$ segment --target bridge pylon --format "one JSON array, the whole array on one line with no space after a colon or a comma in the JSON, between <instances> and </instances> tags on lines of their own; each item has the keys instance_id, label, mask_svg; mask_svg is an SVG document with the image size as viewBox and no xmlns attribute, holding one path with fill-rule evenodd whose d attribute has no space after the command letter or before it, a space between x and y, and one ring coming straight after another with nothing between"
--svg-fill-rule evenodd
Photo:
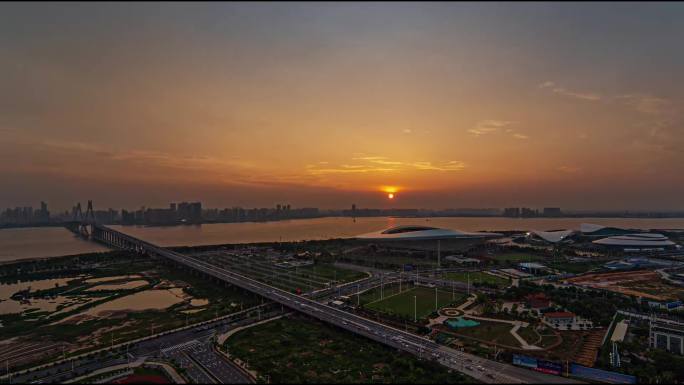
<instances>
[{"instance_id":1,"label":"bridge pylon","mask_svg":"<svg viewBox=\"0 0 684 385\"><path fill-rule=\"evenodd\" d=\"M72 208L72 221L65 225L67 228L76 234L86 239L90 239L92 235L92 229L96 222L96 218L95 218L92 200L88 200L86 212L83 214L81 203L79 202Z\"/></svg>"},{"instance_id":2,"label":"bridge pylon","mask_svg":"<svg viewBox=\"0 0 684 385\"><path fill-rule=\"evenodd\" d=\"M94 213L93 208L92 200L88 200L88 203L86 213L84 214L83 221L90 224L94 224L96 221Z\"/></svg>"},{"instance_id":3,"label":"bridge pylon","mask_svg":"<svg viewBox=\"0 0 684 385\"><path fill-rule=\"evenodd\" d=\"M72 220L75 222L81 221L83 219L83 215L81 205L79 201L76 206L72 209Z\"/></svg>"}]
</instances>

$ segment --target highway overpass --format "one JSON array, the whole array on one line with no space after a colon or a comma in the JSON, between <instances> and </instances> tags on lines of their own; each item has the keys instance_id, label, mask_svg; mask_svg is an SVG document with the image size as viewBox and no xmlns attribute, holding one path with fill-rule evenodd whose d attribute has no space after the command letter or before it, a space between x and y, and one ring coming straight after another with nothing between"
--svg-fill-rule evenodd
<instances>
[{"instance_id":1,"label":"highway overpass","mask_svg":"<svg viewBox=\"0 0 684 385\"><path fill-rule=\"evenodd\" d=\"M110 247L136 251L162 257L257 294L295 310L334 325L400 350L405 351L420 357L437 361L443 365L463 373L485 383L580 383L577 381L562 377L549 375L486 359L440 345L429 339L382 324L283 290L212 264L195 257L188 256L163 248L121 232L96 224L91 224L90 237Z\"/></svg>"}]
</instances>

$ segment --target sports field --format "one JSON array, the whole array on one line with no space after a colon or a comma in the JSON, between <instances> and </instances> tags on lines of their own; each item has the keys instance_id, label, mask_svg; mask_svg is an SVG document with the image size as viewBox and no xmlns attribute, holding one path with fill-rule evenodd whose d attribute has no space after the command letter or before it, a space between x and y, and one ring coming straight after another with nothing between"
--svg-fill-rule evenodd
<instances>
[{"instance_id":1,"label":"sports field","mask_svg":"<svg viewBox=\"0 0 684 385\"><path fill-rule=\"evenodd\" d=\"M481 272L474 272L468 273L462 272L460 273L452 272L445 275L446 279L459 282L467 282L469 278L471 284L480 283L486 283L493 284L499 286L504 286L508 284L508 281L509 280Z\"/></svg>"},{"instance_id":2,"label":"sports field","mask_svg":"<svg viewBox=\"0 0 684 385\"><path fill-rule=\"evenodd\" d=\"M410 319L414 317L414 296L415 298L415 311L418 319L422 318L437 310L435 307L435 288L415 287L397 294L388 296L381 300L370 302L364 306L368 309L389 314L394 314L407 317ZM454 302L460 303L464 297L463 293L456 292L455 295L451 292L437 289L437 304L438 308L444 307Z\"/></svg>"}]
</instances>

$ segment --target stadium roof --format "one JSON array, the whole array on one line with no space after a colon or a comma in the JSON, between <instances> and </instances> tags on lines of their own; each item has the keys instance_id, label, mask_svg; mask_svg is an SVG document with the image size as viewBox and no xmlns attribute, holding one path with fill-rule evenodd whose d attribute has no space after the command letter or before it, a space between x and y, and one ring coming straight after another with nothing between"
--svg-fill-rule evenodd
<instances>
[{"instance_id":1,"label":"stadium roof","mask_svg":"<svg viewBox=\"0 0 684 385\"><path fill-rule=\"evenodd\" d=\"M547 242L552 243L558 243L566 239L575 232L572 230L547 231L531 230L528 234L536 236Z\"/></svg>"},{"instance_id":2,"label":"stadium roof","mask_svg":"<svg viewBox=\"0 0 684 385\"><path fill-rule=\"evenodd\" d=\"M606 226L594 224L586 223L582 223L580 226L580 231L583 233L592 233L603 229L607 227Z\"/></svg>"},{"instance_id":3,"label":"stadium roof","mask_svg":"<svg viewBox=\"0 0 684 385\"><path fill-rule=\"evenodd\" d=\"M405 225L393 227L388 229L356 236L355 239L380 240L414 240L463 239L473 239L497 237L503 236L498 233L476 232L465 232L457 230L446 229L417 225Z\"/></svg>"},{"instance_id":4,"label":"stadium roof","mask_svg":"<svg viewBox=\"0 0 684 385\"><path fill-rule=\"evenodd\" d=\"M613 235L618 235L627 234L631 232L637 232L640 230L633 230L622 228L595 224L585 223L580 224L580 230L582 234L589 235L602 235L606 236Z\"/></svg>"},{"instance_id":5,"label":"stadium roof","mask_svg":"<svg viewBox=\"0 0 684 385\"><path fill-rule=\"evenodd\" d=\"M674 246L675 244L662 234L650 233L644 233L640 234L630 234L608 237L593 241L593 243L608 246L643 247L659 247Z\"/></svg>"}]
</instances>

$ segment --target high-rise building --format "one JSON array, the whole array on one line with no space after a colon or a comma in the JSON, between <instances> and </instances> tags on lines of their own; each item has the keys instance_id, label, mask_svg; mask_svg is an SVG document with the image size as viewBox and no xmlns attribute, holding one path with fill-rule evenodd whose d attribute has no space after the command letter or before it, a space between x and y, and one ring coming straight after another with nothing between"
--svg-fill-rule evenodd
<instances>
[{"instance_id":1,"label":"high-rise building","mask_svg":"<svg viewBox=\"0 0 684 385\"><path fill-rule=\"evenodd\" d=\"M560 208L554 207L548 207L543 209L543 216L546 217L558 217L562 216L562 213Z\"/></svg>"},{"instance_id":2,"label":"high-rise building","mask_svg":"<svg viewBox=\"0 0 684 385\"><path fill-rule=\"evenodd\" d=\"M520 217L520 210L521 209L513 207L515 208L506 208L504 209L504 213L503 215L507 217Z\"/></svg>"}]
</instances>

